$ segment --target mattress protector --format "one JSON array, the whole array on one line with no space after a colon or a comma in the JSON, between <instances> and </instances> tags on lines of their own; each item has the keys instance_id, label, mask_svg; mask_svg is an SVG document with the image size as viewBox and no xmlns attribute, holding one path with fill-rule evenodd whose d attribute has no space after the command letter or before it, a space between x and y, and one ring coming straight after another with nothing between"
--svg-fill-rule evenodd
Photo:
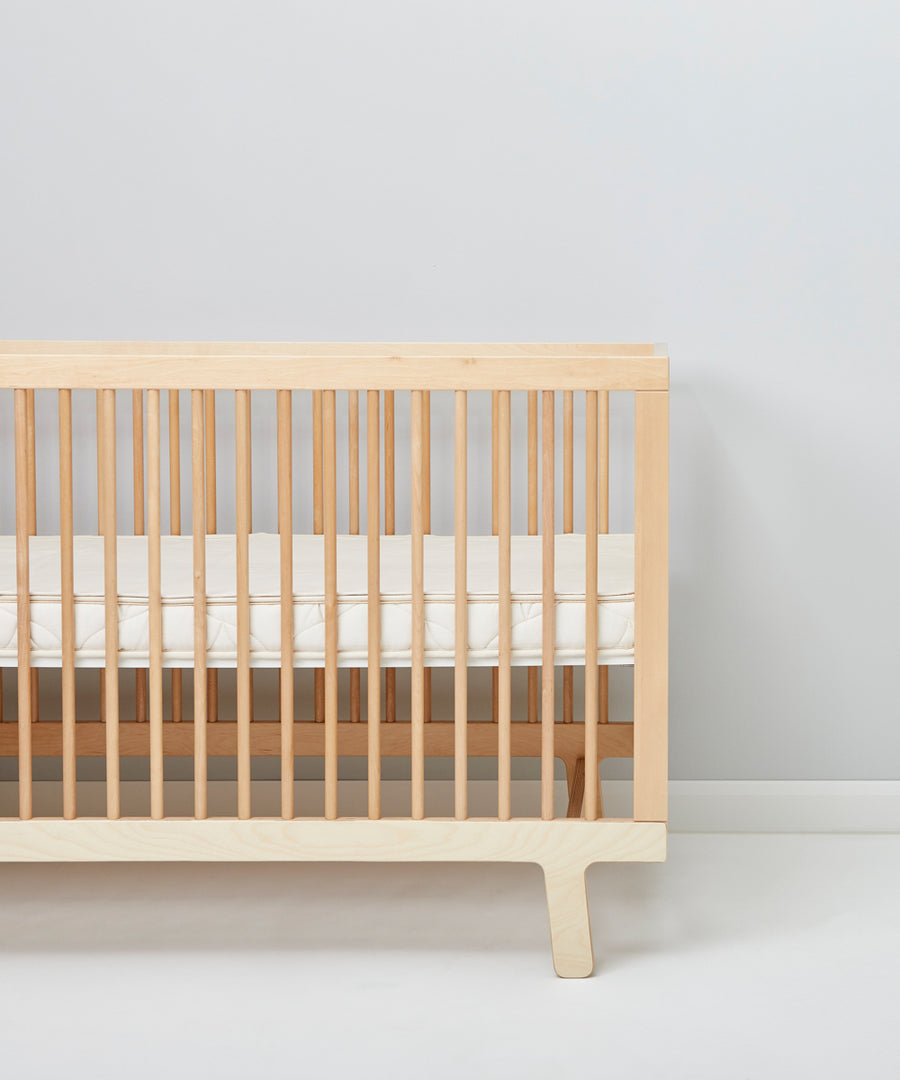
<instances>
[{"instance_id":1,"label":"mattress protector","mask_svg":"<svg viewBox=\"0 0 900 1080\"><path fill-rule=\"evenodd\" d=\"M598 663L632 663L634 637L634 546L631 534L598 537ZM293 537L294 667L322 667L325 649L324 537L298 534ZM493 666L499 660L498 537L470 535L467 542L468 666ZM280 666L280 543L277 534L253 533L250 537L250 662L255 668ZM123 667L147 667L149 660L148 538L121 535L117 545L119 664ZM193 666L192 536L161 537L163 664L168 667ZM513 665L533 665L541 662L542 588L542 537L517 535L511 539L511 633ZM337 538L338 664L344 668L368 664L367 537L342 535ZM409 536L383 536L380 543L382 666L410 666L412 609ZM32 665L57 668L61 663L60 538L41 535L30 539L30 569ZM103 537L81 535L74 540L76 666L102 668L105 654L104 566ZM429 667L454 665L454 537L424 537L425 662ZM236 537L218 534L206 538L208 666L236 667ZM555 664L584 664L584 535L570 534L555 537ZM15 666L17 659L15 537L0 537L0 666Z\"/></svg>"}]
</instances>

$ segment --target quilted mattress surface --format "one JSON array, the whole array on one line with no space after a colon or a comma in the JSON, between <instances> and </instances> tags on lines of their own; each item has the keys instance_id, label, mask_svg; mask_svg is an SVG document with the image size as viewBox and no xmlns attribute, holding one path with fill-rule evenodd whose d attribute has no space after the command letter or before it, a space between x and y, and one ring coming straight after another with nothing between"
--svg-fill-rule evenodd
<instances>
[{"instance_id":1,"label":"quilted mattress surface","mask_svg":"<svg viewBox=\"0 0 900 1080\"><path fill-rule=\"evenodd\" d=\"M631 663L633 654L634 590L633 536L610 535L598 537L598 663ZM323 667L325 647L324 546L322 536L294 536L294 666ZM146 667L149 656L148 554L146 537L122 536L117 547L119 663L124 667ZM192 537L162 537L163 664L169 667L191 667L193 656ZM274 668L280 664L280 560L278 535L255 533L250 536L251 665ZM32 665L55 668L61 661L60 539L43 536L30 538L30 566ZM468 588L469 666L489 666L498 663L498 542L496 537L468 537ZM365 535L337 537L338 592L338 664L344 667L367 665L367 556ZM409 666L411 642L410 539L406 536L381 537L382 665L392 667ZM555 542L555 663L584 664L584 535L557 535ZM452 666L454 659L454 538L425 536L425 651L428 666ZM208 665L233 668L236 663L236 557L234 536L220 535L207 537ZM512 664L541 663L541 539L538 535L512 537ZM74 541L76 665L96 668L104 663L103 539L86 535ZM0 666L15 666L17 658L15 537L0 537Z\"/></svg>"}]
</instances>

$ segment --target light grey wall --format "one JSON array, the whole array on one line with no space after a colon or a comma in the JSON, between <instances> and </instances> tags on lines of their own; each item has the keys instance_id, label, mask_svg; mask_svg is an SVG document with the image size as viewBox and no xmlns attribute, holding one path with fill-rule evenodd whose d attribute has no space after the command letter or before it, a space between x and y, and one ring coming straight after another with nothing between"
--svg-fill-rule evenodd
<instances>
[{"instance_id":1,"label":"light grey wall","mask_svg":"<svg viewBox=\"0 0 900 1080\"><path fill-rule=\"evenodd\" d=\"M678 778L888 778L900 776L900 708L896 689L900 438L897 421L900 258L898 141L900 17L891 3L669 3L523 2L193 3L35 2L0 2L0 337L345 340L667 340L672 354L672 776ZM0 498L8 499L9 467L0 470Z\"/></svg>"}]
</instances>

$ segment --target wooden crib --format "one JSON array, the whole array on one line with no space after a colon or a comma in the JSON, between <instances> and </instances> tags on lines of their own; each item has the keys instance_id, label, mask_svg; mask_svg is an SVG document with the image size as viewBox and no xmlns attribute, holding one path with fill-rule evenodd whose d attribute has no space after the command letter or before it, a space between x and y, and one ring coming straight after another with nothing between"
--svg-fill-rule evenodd
<instances>
[{"instance_id":1,"label":"wooden crib","mask_svg":"<svg viewBox=\"0 0 900 1080\"><path fill-rule=\"evenodd\" d=\"M16 536L0 537L0 666L18 669L0 725L0 761L17 799L0 818L0 860L212 860L523 861L540 863L545 875L555 969L560 976L588 976L593 965L584 871L594 861L662 861L666 848L667 706L668 358L654 345L359 344L0 342L0 405L15 466L6 483ZM610 392L634 394L634 536L609 535ZM609 757L634 757L633 810L628 818L603 817L598 763ZM633 664L634 718L609 716L609 670ZM497 761L489 816L472 816L471 759ZM343 769L352 757L366 760L365 804L351 807ZM446 801L426 774L426 761L453 760ZM540 783L514 780L513 758L539 759ZM101 761L105 811L92 802L91 758ZM402 779L382 779L382 762L393 757L409 764ZM555 799L555 758L565 764L568 801ZM281 764L275 779L258 773L265 759ZM492 671L478 708L480 669ZM193 811L175 796L189 786ZM445 526L432 532L432 507Z\"/></svg>"}]
</instances>

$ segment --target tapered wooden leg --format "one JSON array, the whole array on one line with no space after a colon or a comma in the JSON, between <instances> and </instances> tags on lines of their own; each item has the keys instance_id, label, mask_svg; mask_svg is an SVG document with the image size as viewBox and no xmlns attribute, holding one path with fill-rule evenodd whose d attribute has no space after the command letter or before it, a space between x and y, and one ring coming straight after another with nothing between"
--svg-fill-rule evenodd
<instances>
[{"instance_id":1,"label":"tapered wooden leg","mask_svg":"<svg viewBox=\"0 0 900 1080\"><path fill-rule=\"evenodd\" d=\"M583 978L591 975L593 968L593 955L584 866L544 868L554 968L558 976L564 978Z\"/></svg>"},{"instance_id":2,"label":"tapered wooden leg","mask_svg":"<svg viewBox=\"0 0 900 1080\"><path fill-rule=\"evenodd\" d=\"M567 760L565 764L566 770L568 793L568 804L566 817L571 818L580 818L582 814L585 783L585 759L580 757L573 760Z\"/></svg>"}]
</instances>

